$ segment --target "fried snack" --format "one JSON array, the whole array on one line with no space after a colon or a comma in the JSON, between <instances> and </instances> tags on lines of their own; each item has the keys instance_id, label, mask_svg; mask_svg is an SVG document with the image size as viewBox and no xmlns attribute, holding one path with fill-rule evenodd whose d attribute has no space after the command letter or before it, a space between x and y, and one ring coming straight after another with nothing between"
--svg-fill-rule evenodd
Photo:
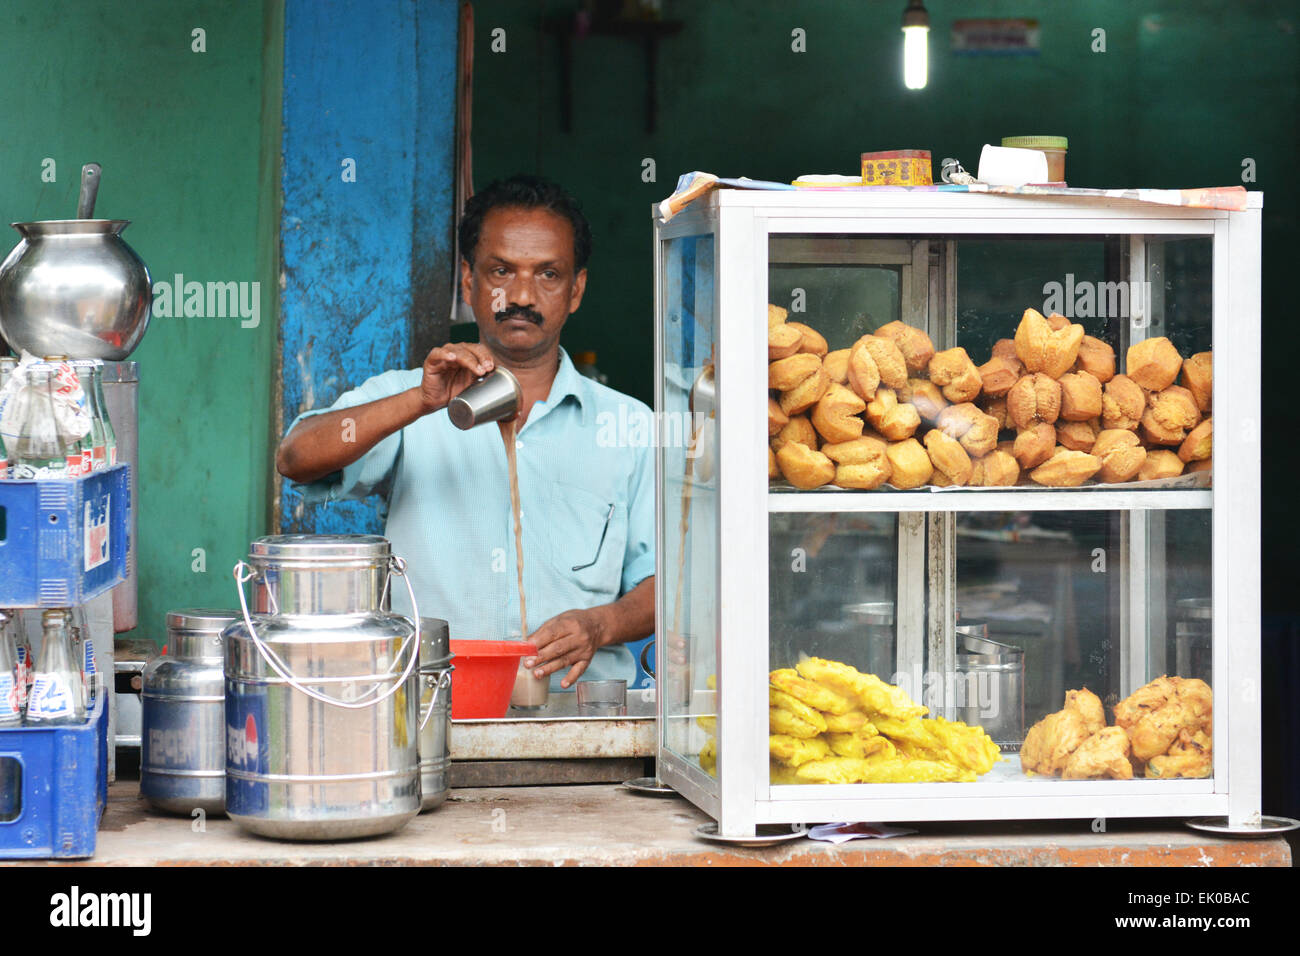
<instances>
[{"instance_id":1,"label":"fried snack","mask_svg":"<svg viewBox=\"0 0 1300 956\"><path fill-rule=\"evenodd\" d=\"M992 348L992 356L1015 360L1023 367L1023 363L1018 357L1014 340L1010 338L1004 338L996 341Z\"/></svg>"},{"instance_id":2,"label":"fried snack","mask_svg":"<svg viewBox=\"0 0 1300 956\"><path fill-rule=\"evenodd\" d=\"M891 388L882 386L876 390L874 398L866 404L865 413L869 422L882 436L891 441L900 441L911 437L920 425L920 417L915 407L908 404L900 404L897 398L897 393Z\"/></svg>"},{"instance_id":3,"label":"fried snack","mask_svg":"<svg viewBox=\"0 0 1300 956\"><path fill-rule=\"evenodd\" d=\"M1139 689L1115 707L1115 722L1128 733L1134 758L1147 762L1170 750L1182 731L1212 733L1213 702L1211 688L1201 680L1162 676Z\"/></svg>"},{"instance_id":4,"label":"fried snack","mask_svg":"<svg viewBox=\"0 0 1300 956\"><path fill-rule=\"evenodd\" d=\"M856 733L827 733L824 738L835 756L865 759L875 756L893 757L896 753L895 748L886 738L876 735L864 735Z\"/></svg>"},{"instance_id":5,"label":"fried snack","mask_svg":"<svg viewBox=\"0 0 1300 956\"><path fill-rule=\"evenodd\" d=\"M1087 372L1104 385L1114 377L1116 357L1113 348L1107 343L1092 336L1085 335L1081 341L1075 364L1074 370Z\"/></svg>"},{"instance_id":6,"label":"fried snack","mask_svg":"<svg viewBox=\"0 0 1300 956\"><path fill-rule=\"evenodd\" d=\"M963 403L950 406L941 412L935 425L951 437L956 438L973 458L981 457L993 450L997 443L998 423L993 417L983 412L972 403Z\"/></svg>"},{"instance_id":7,"label":"fried snack","mask_svg":"<svg viewBox=\"0 0 1300 956\"><path fill-rule=\"evenodd\" d=\"M870 490L878 487L892 476L892 466L887 455L887 442L872 433L844 442L824 445L821 452L837 464L833 483L839 487Z\"/></svg>"},{"instance_id":8,"label":"fried snack","mask_svg":"<svg viewBox=\"0 0 1300 956\"><path fill-rule=\"evenodd\" d=\"M1101 466L1101 460L1090 454L1058 447L1054 455L1046 462L1034 469L1030 475L1033 481L1044 486L1057 487L1077 487L1097 473Z\"/></svg>"},{"instance_id":9,"label":"fried snack","mask_svg":"<svg viewBox=\"0 0 1300 956\"><path fill-rule=\"evenodd\" d=\"M1056 380L1043 373L1034 373L1023 377L1007 392L1008 414L1018 429L1026 429L1040 423L1054 424L1061 411L1061 386Z\"/></svg>"},{"instance_id":10,"label":"fried snack","mask_svg":"<svg viewBox=\"0 0 1300 956\"><path fill-rule=\"evenodd\" d=\"M832 383L819 401L813 406L810 417L815 428L827 442L844 442L860 436L865 425L859 414L865 410L866 403L847 387Z\"/></svg>"},{"instance_id":11,"label":"fried snack","mask_svg":"<svg viewBox=\"0 0 1300 956\"><path fill-rule=\"evenodd\" d=\"M1182 368L1182 385L1192 393L1201 412L1206 414L1211 410L1213 378L1212 365L1212 350L1195 354L1184 361Z\"/></svg>"},{"instance_id":12,"label":"fried snack","mask_svg":"<svg viewBox=\"0 0 1300 956\"><path fill-rule=\"evenodd\" d=\"M1104 711L1100 699L1086 688L1067 692L1062 710L1048 715L1031 727L1021 747L1020 755L1023 770L1046 775L1055 775L1063 771L1071 755L1089 738L1104 727Z\"/></svg>"},{"instance_id":13,"label":"fried snack","mask_svg":"<svg viewBox=\"0 0 1300 956\"><path fill-rule=\"evenodd\" d=\"M769 704L771 708L786 710L798 719L816 728L818 733L824 733L828 728L825 717L821 712L809 706L797 698L781 690L769 685Z\"/></svg>"},{"instance_id":14,"label":"fried snack","mask_svg":"<svg viewBox=\"0 0 1300 956\"><path fill-rule=\"evenodd\" d=\"M983 394L992 398L1004 397L1011 388L1024 374L1024 366L1014 355L1009 358L995 354L990 360L976 369L981 377Z\"/></svg>"},{"instance_id":15,"label":"fried snack","mask_svg":"<svg viewBox=\"0 0 1300 956\"><path fill-rule=\"evenodd\" d=\"M1146 765L1145 776L1152 779L1187 778L1205 778L1212 774L1212 747L1210 737L1203 731L1190 731L1184 728L1166 754L1153 757Z\"/></svg>"},{"instance_id":16,"label":"fried snack","mask_svg":"<svg viewBox=\"0 0 1300 956\"><path fill-rule=\"evenodd\" d=\"M792 768L813 760L829 758L832 752L827 742L820 737L805 739L782 734L771 734L769 738L769 750L771 760Z\"/></svg>"},{"instance_id":17,"label":"fried snack","mask_svg":"<svg viewBox=\"0 0 1300 956\"><path fill-rule=\"evenodd\" d=\"M872 335L862 336L853 347L865 346L877 368L880 382L891 389L897 389L905 386L908 376L908 368L903 355L898 346L890 339Z\"/></svg>"},{"instance_id":18,"label":"fried snack","mask_svg":"<svg viewBox=\"0 0 1300 956\"><path fill-rule=\"evenodd\" d=\"M787 327L795 329L801 334L801 341L798 351L802 353L814 354L820 358L826 356L828 352L828 345L826 339L818 332L806 324L795 322L786 322Z\"/></svg>"},{"instance_id":19,"label":"fried snack","mask_svg":"<svg viewBox=\"0 0 1300 956\"><path fill-rule=\"evenodd\" d=\"M1128 736L1122 728L1111 726L1099 730L1082 743L1069 757L1063 769L1062 779L1131 779L1133 775L1132 764L1129 759L1130 747Z\"/></svg>"},{"instance_id":20,"label":"fried snack","mask_svg":"<svg viewBox=\"0 0 1300 956\"><path fill-rule=\"evenodd\" d=\"M1072 422L1086 421L1100 416L1102 409L1102 383L1086 371L1065 373L1060 379L1061 395L1060 418Z\"/></svg>"},{"instance_id":21,"label":"fried snack","mask_svg":"<svg viewBox=\"0 0 1300 956\"><path fill-rule=\"evenodd\" d=\"M788 424L790 420L786 413L782 411L776 400L769 396L768 403L768 417L769 437L775 436Z\"/></svg>"},{"instance_id":22,"label":"fried snack","mask_svg":"<svg viewBox=\"0 0 1300 956\"><path fill-rule=\"evenodd\" d=\"M715 774L717 759L717 745L716 738L709 737L699 751L698 758L701 768L711 775Z\"/></svg>"},{"instance_id":23,"label":"fried snack","mask_svg":"<svg viewBox=\"0 0 1300 956\"><path fill-rule=\"evenodd\" d=\"M789 785L798 784L802 782L798 779L794 768L779 763L775 761L770 761L769 770L770 768L769 781L771 785Z\"/></svg>"},{"instance_id":24,"label":"fried snack","mask_svg":"<svg viewBox=\"0 0 1300 956\"><path fill-rule=\"evenodd\" d=\"M769 329L776 325L785 323L788 317L788 310L782 307L772 304L768 304L767 309L767 316Z\"/></svg>"},{"instance_id":25,"label":"fried snack","mask_svg":"<svg viewBox=\"0 0 1300 956\"><path fill-rule=\"evenodd\" d=\"M835 475L835 465L824 454L801 443L787 440L776 452L777 463L782 474L791 485L803 490L809 490L830 483Z\"/></svg>"},{"instance_id":26,"label":"fried snack","mask_svg":"<svg viewBox=\"0 0 1300 956\"><path fill-rule=\"evenodd\" d=\"M768 474L769 480L775 480L780 478L781 474L778 462L775 453L771 447L768 448Z\"/></svg>"},{"instance_id":27,"label":"fried snack","mask_svg":"<svg viewBox=\"0 0 1300 956\"><path fill-rule=\"evenodd\" d=\"M1099 417L1085 421L1066 422L1058 420L1055 428L1057 444L1070 450L1092 453L1096 438L1100 430L1099 423Z\"/></svg>"},{"instance_id":28,"label":"fried snack","mask_svg":"<svg viewBox=\"0 0 1300 956\"><path fill-rule=\"evenodd\" d=\"M846 348L828 352L823 359L823 366L826 370L832 382L841 385L847 385L849 372L848 368L851 349Z\"/></svg>"},{"instance_id":29,"label":"fried snack","mask_svg":"<svg viewBox=\"0 0 1300 956\"><path fill-rule=\"evenodd\" d=\"M813 708L827 713L840 715L858 709L851 699L822 683L802 676L792 668L773 670L769 676L772 686L789 694Z\"/></svg>"},{"instance_id":30,"label":"fried snack","mask_svg":"<svg viewBox=\"0 0 1300 956\"><path fill-rule=\"evenodd\" d=\"M1155 445L1179 445L1186 437L1187 430L1195 426L1200 421L1200 412L1191 391L1179 386L1171 386L1161 391L1147 394L1147 408L1141 419L1141 431L1144 438Z\"/></svg>"},{"instance_id":31,"label":"fried snack","mask_svg":"<svg viewBox=\"0 0 1300 956\"><path fill-rule=\"evenodd\" d=\"M1212 456L1203 460L1199 460L1188 463L1183 472L1189 474L1204 471L1213 471Z\"/></svg>"},{"instance_id":32,"label":"fried snack","mask_svg":"<svg viewBox=\"0 0 1300 956\"><path fill-rule=\"evenodd\" d=\"M923 423L933 424L941 413L949 404L936 384L923 379L910 378L904 387L897 391L898 402L914 405Z\"/></svg>"},{"instance_id":33,"label":"fried snack","mask_svg":"<svg viewBox=\"0 0 1300 956\"><path fill-rule=\"evenodd\" d=\"M772 362L787 358L799 352L802 339L799 330L791 325L783 323L768 327L768 360Z\"/></svg>"},{"instance_id":34,"label":"fried snack","mask_svg":"<svg viewBox=\"0 0 1300 956\"><path fill-rule=\"evenodd\" d=\"M1209 458L1212 453L1212 447L1213 431L1212 418L1206 418L1190 431L1187 437L1178 450L1178 457L1185 462L1201 461Z\"/></svg>"},{"instance_id":35,"label":"fried snack","mask_svg":"<svg viewBox=\"0 0 1300 956\"><path fill-rule=\"evenodd\" d=\"M838 464L862 464L874 462L884 457L887 441L875 433L865 433L859 437L844 442L828 443L822 446L821 451Z\"/></svg>"},{"instance_id":36,"label":"fried snack","mask_svg":"<svg viewBox=\"0 0 1300 956\"><path fill-rule=\"evenodd\" d=\"M970 485L976 487L1013 487L1019 479L1020 471L1018 463L1010 453L996 449L983 457L974 460Z\"/></svg>"},{"instance_id":37,"label":"fried snack","mask_svg":"<svg viewBox=\"0 0 1300 956\"><path fill-rule=\"evenodd\" d=\"M880 374L874 359L865 344L860 341L851 347L847 367L847 384L865 401L872 401L880 384Z\"/></svg>"},{"instance_id":38,"label":"fried snack","mask_svg":"<svg viewBox=\"0 0 1300 956\"><path fill-rule=\"evenodd\" d=\"M1085 332L1081 325L1058 322L1059 328L1055 328L1035 309L1026 309L1016 331L1014 340L1017 355L1028 373L1043 373L1053 379L1057 379L1072 367L1076 359Z\"/></svg>"},{"instance_id":39,"label":"fried snack","mask_svg":"<svg viewBox=\"0 0 1300 956\"><path fill-rule=\"evenodd\" d=\"M956 347L936 354L930 361L928 367L930 381L941 387L944 396L949 402L956 403L971 401L979 395L983 384L981 374L963 347Z\"/></svg>"},{"instance_id":40,"label":"fried snack","mask_svg":"<svg viewBox=\"0 0 1300 956\"><path fill-rule=\"evenodd\" d=\"M905 720L929 713L925 707L915 703L901 688L888 684L875 675L863 673L844 663L809 656L797 664L797 671L800 676L831 689L841 696L857 701L862 709L869 715L879 714L889 718ZM837 713L848 714L852 708ZM872 722L877 723L873 716Z\"/></svg>"},{"instance_id":41,"label":"fried snack","mask_svg":"<svg viewBox=\"0 0 1300 956\"><path fill-rule=\"evenodd\" d=\"M1068 318L1056 312L1052 312L1046 317L1049 327L1054 331L1058 331L1069 326L1070 322Z\"/></svg>"},{"instance_id":42,"label":"fried snack","mask_svg":"<svg viewBox=\"0 0 1300 956\"><path fill-rule=\"evenodd\" d=\"M1015 440L1012 453L1023 471L1030 471L1048 460L1055 454L1057 447L1055 426L1045 423L1040 423L1032 427L1021 430Z\"/></svg>"},{"instance_id":43,"label":"fried snack","mask_svg":"<svg viewBox=\"0 0 1300 956\"><path fill-rule=\"evenodd\" d=\"M845 714L837 715L823 714L828 732L839 733L853 733L860 732L866 736L875 736L878 732L874 725L869 721L865 712L861 711L851 711Z\"/></svg>"},{"instance_id":44,"label":"fried snack","mask_svg":"<svg viewBox=\"0 0 1300 956\"><path fill-rule=\"evenodd\" d=\"M1146 396L1140 387L1125 375L1117 375L1104 385L1102 407L1102 419L1104 427L1108 429L1120 428L1135 431L1146 408Z\"/></svg>"},{"instance_id":45,"label":"fried snack","mask_svg":"<svg viewBox=\"0 0 1300 956\"><path fill-rule=\"evenodd\" d=\"M933 465L923 446L914 438L908 438L902 441L890 444L885 451L891 466L890 482L895 488L906 490L922 486L929 481L933 473Z\"/></svg>"},{"instance_id":46,"label":"fried snack","mask_svg":"<svg viewBox=\"0 0 1300 956\"><path fill-rule=\"evenodd\" d=\"M802 383L817 372L822 366L821 360L817 356L805 353L798 353L771 363L769 367L769 388L783 391L787 391Z\"/></svg>"},{"instance_id":47,"label":"fried snack","mask_svg":"<svg viewBox=\"0 0 1300 956\"><path fill-rule=\"evenodd\" d=\"M806 356L819 362L817 369L813 374L790 390L781 392L778 402L781 408L788 415L800 414L810 408L825 394L830 384L829 376L816 356L801 353L783 361L787 362Z\"/></svg>"},{"instance_id":48,"label":"fried snack","mask_svg":"<svg viewBox=\"0 0 1300 956\"><path fill-rule=\"evenodd\" d=\"M774 734L785 735L801 739L811 739L817 737L820 732L817 727L797 717L789 711L782 708L769 707L769 732Z\"/></svg>"},{"instance_id":49,"label":"fried snack","mask_svg":"<svg viewBox=\"0 0 1300 956\"><path fill-rule=\"evenodd\" d=\"M1175 477L1182 474L1184 469L1184 463L1175 452L1166 449L1153 449L1148 451L1146 458L1138 473L1138 480L1143 481L1155 480Z\"/></svg>"},{"instance_id":50,"label":"fried snack","mask_svg":"<svg viewBox=\"0 0 1300 956\"><path fill-rule=\"evenodd\" d=\"M1005 396L996 398L982 397L977 406L996 421L999 430L1007 429L1014 427L1009 415Z\"/></svg>"},{"instance_id":51,"label":"fried snack","mask_svg":"<svg viewBox=\"0 0 1300 956\"><path fill-rule=\"evenodd\" d=\"M1126 357L1125 374L1144 390L1158 392L1171 386L1183 365L1183 360L1169 339L1163 336L1144 340L1130 347Z\"/></svg>"},{"instance_id":52,"label":"fried snack","mask_svg":"<svg viewBox=\"0 0 1300 956\"><path fill-rule=\"evenodd\" d=\"M907 368L914 375L928 368L929 363L935 352L931 338L922 330L908 325L896 319L877 329L874 334L892 341L898 348L904 357Z\"/></svg>"},{"instance_id":53,"label":"fried snack","mask_svg":"<svg viewBox=\"0 0 1300 956\"><path fill-rule=\"evenodd\" d=\"M943 718L936 718L932 720L925 720L930 734L939 745L935 751L939 759L980 775L987 773L1001 759L999 746L979 727L973 727L959 721L949 721Z\"/></svg>"},{"instance_id":54,"label":"fried snack","mask_svg":"<svg viewBox=\"0 0 1300 956\"><path fill-rule=\"evenodd\" d=\"M815 451L818 446L818 438L816 430L807 416L799 415L790 417L787 423L772 439L771 444L772 449L779 452L782 446L791 442L799 443Z\"/></svg>"},{"instance_id":55,"label":"fried snack","mask_svg":"<svg viewBox=\"0 0 1300 956\"><path fill-rule=\"evenodd\" d=\"M959 782L972 782L977 778L974 773L949 764L935 761L881 758L864 759L845 757L839 757L802 764L795 772L799 782L821 784Z\"/></svg>"},{"instance_id":56,"label":"fried snack","mask_svg":"<svg viewBox=\"0 0 1300 956\"><path fill-rule=\"evenodd\" d=\"M972 463L968 454L956 439L952 438L939 429L932 429L925 434L923 441L934 468L933 480L941 475L947 485L966 485L970 483L972 472Z\"/></svg>"},{"instance_id":57,"label":"fried snack","mask_svg":"<svg viewBox=\"0 0 1300 956\"><path fill-rule=\"evenodd\" d=\"M1123 429L1107 429L1099 433L1090 453L1102 462L1097 477L1104 483L1126 482L1133 479L1140 471L1146 460L1148 453L1146 449L1140 446L1136 433Z\"/></svg>"},{"instance_id":58,"label":"fried snack","mask_svg":"<svg viewBox=\"0 0 1300 956\"><path fill-rule=\"evenodd\" d=\"M717 715L705 715L703 714L696 717L696 724L700 727L709 735L716 735L717 729Z\"/></svg>"}]
</instances>

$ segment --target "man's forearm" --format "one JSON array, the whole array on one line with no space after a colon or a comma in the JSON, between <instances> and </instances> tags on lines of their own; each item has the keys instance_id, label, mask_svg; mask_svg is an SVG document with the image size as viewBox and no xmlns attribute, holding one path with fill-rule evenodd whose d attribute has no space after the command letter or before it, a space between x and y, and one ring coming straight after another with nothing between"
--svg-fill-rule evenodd
<instances>
[{"instance_id":1,"label":"man's forearm","mask_svg":"<svg viewBox=\"0 0 1300 956\"><path fill-rule=\"evenodd\" d=\"M605 620L602 637L602 644L608 646L641 639L653 633L655 625L655 579L653 575L643 581L616 601L601 608L604 613Z\"/></svg>"},{"instance_id":2,"label":"man's forearm","mask_svg":"<svg viewBox=\"0 0 1300 956\"><path fill-rule=\"evenodd\" d=\"M313 416L300 422L282 442L277 452L276 465L279 473L297 482L311 482L337 471L357 460L381 441L425 414L418 387L370 403Z\"/></svg>"}]
</instances>

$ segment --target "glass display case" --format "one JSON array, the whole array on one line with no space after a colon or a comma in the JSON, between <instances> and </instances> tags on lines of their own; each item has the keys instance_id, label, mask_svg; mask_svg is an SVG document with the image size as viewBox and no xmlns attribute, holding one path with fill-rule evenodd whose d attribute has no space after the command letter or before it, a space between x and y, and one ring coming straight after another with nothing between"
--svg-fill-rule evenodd
<instances>
[{"instance_id":1,"label":"glass display case","mask_svg":"<svg viewBox=\"0 0 1300 956\"><path fill-rule=\"evenodd\" d=\"M1227 816L1233 824L1257 820L1260 807L1259 607L1260 195L1236 212L1077 196L1044 198L931 192L721 190L655 224L658 547L659 776L718 821L721 835L750 836L760 824L969 819Z\"/></svg>"}]
</instances>

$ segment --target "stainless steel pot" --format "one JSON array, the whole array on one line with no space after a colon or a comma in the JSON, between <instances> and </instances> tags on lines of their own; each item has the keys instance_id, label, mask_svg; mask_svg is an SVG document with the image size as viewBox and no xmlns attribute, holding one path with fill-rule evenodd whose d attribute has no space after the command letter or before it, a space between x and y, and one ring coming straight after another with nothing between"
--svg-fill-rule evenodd
<instances>
[{"instance_id":1,"label":"stainless steel pot","mask_svg":"<svg viewBox=\"0 0 1300 956\"><path fill-rule=\"evenodd\" d=\"M1177 601L1176 607L1175 634L1175 673L1189 678L1194 677L1210 682L1212 678L1212 656L1213 612L1210 598L1190 598Z\"/></svg>"},{"instance_id":2,"label":"stainless steel pot","mask_svg":"<svg viewBox=\"0 0 1300 956\"><path fill-rule=\"evenodd\" d=\"M1017 750L1024 740L1024 649L977 636L975 632L987 632L985 623L970 621L958 628L956 663L957 683L955 718L972 726L980 726L1000 747Z\"/></svg>"},{"instance_id":3,"label":"stainless steel pot","mask_svg":"<svg viewBox=\"0 0 1300 956\"><path fill-rule=\"evenodd\" d=\"M449 734L450 724L452 655L450 651L448 622L439 619L423 618L421 624L420 664L419 669L420 709L419 760L421 787L421 812L436 808L446 801L449 788Z\"/></svg>"},{"instance_id":4,"label":"stainless steel pot","mask_svg":"<svg viewBox=\"0 0 1300 956\"><path fill-rule=\"evenodd\" d=\"M137 347L147 328L152 302L152 285L147 267L119 234L130 224L128 220L76 219L11 224L23 237L0 266L0 333L14 350L25 349L37 356L54 355L122 361Z\"/></svg>"},{"instance_id":5,"label":"stainless steel pot","mask_svg":"<svg viewBox=\"0 0 1300 956\"><path fill-rule=\"evenodd\" d=\"M872 674L887 682L892 682L896 666L895 609L893 601L879 601L844 606L844 610L862 630L861 646L864 659L860 669Z\"/></svg>"},{"instance_id":6,"label":"stainless steel pot","mask_svg":"<svg viewBox=\"0 0 1300 956\"><path fill-rule=\"evenodd\" d=\"M369 836L397 830L417 814L421 804L417 745L419 631L409 620L385 611L390 574L404 575L404 563L392 555L386 538L368 535L289 535L260 538L252 543L249 560L234 567L244 617L225 630L227 814L253 833L285 839L324 840ZM242 583L252 579L256 614L249 614Z\"/></svg>"},{"instance_id":7,"label":"stainless steel pot","mask_svg":"<svg viewBox=\"0 0 1300 956\"><path fill-rule=\"evenodd\" d=\"M166 618L168 638L166 654L154 656L144 668L142 694L140 787L142 796L156 809L191 816L196 808L210 814L224 813L226 744L224 709L224 659L221 631L240 618L240 612L228 610L190 609L169 612Z\"/></svg>"}]
</instances>

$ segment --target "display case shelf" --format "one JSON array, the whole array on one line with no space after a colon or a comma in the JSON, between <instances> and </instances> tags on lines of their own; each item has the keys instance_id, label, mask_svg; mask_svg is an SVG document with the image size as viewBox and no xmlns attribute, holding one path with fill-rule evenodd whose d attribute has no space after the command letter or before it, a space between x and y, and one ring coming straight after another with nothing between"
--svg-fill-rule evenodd
<instances>
[{"instance_id":1,"label":"display case shelf","mask_svg":"<svg viewBox=\"0 0 1300 956\"><path fill-rule=\"evenodd\" d=\"M1034 511L1119 511L1209 509L1214 498L1210 489L1108 491L1091 488L1067 489L1032 488L939 490L923 488L906 491L880 491L864 492L847 490L771 491L767 497L769 513L841 512L995 512Z\"/></svg>"}]
</instances>

